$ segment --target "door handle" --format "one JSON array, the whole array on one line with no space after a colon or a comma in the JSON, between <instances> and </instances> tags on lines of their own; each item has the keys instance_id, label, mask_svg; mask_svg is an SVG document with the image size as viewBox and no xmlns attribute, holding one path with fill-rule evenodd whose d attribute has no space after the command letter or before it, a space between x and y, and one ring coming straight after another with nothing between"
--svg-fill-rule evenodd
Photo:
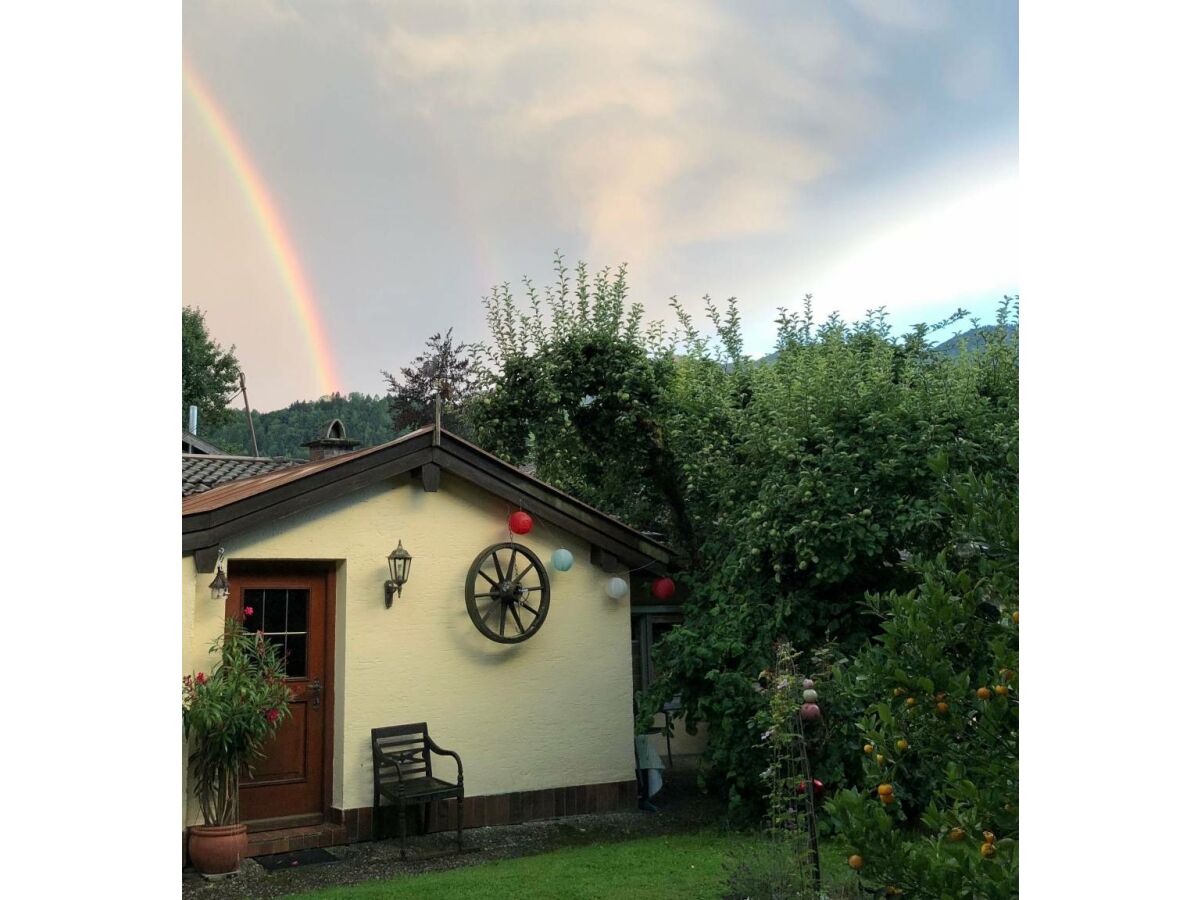
<instances>
[{"instance_id":1,"label":"door handle","mask_svg":"<svg viewBox=\"0 0 1200 900\"><path fill-rule=\"evenodd\" d=\"M321 696L323 686L321 680L318 678L310 681L310 695L313 700L313 704L314 708L319 708L321 704Z\"/></svg>"}]
</instances>

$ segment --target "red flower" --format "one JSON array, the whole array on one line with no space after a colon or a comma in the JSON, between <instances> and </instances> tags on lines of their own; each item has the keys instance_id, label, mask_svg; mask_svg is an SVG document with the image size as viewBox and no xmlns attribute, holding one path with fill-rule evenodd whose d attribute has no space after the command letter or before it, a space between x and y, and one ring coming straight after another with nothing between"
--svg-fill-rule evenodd
<instances>
[{"instance_id":1,"label":"red flower","mask_svg":"<svg viewBox=\"0 0 1200 900\"><path fill-rule=\"evenodd\" d=\"M278 719L280 714L278 709L274 708L270 708L266 713L266 717L268 721L273 724Z\"/></svg>"},{"instance_id":2,"label":"red flower","mask_svg":"<svg viewBox=\"0 0 1200 900\"><path fill-rule=\"evenodd\" d=\"M245 617L251 617L254 613L254 609L250 606L246 606L243 611Z\"/></svg>"},{"instance_id":3,"label":"red flower","mask_svg":"<svg viewBox=\"0 0 1200 900\"><path fill-rule=\"evenodd\" d=\"M197 684L204 684L207 680L204 672L200 672L196 674L195 680Z\"/></svg>"}]
</instances>

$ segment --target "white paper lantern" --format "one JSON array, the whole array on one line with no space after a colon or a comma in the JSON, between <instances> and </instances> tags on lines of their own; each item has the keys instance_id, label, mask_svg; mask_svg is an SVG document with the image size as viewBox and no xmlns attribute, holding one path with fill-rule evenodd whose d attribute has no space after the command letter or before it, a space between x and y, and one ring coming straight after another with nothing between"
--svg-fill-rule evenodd
<instances>
[{"instance_id":1,"label":"white paper lantern","mask_svg":"<svg viewBox=\"0 0 1200 900\"><path fill-rule=\"evenodd\" d=\"M624 597L628 592L628 585L624 579L617 577L613 577L609 581L606 587L606 591L609 597L615 600Z\"/></svg>"}]
</instances>

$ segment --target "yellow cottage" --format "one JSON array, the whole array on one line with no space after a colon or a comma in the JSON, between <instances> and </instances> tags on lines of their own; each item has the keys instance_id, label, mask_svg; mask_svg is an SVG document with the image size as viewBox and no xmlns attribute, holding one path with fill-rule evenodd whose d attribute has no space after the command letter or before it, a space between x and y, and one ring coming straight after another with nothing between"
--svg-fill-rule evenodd
<instances>
[{"instance_id":1,"label":"yellow cottage","mask_svg":"<svg viewBox=\"0 0 1200 900\"><path fill-rule=\"evenodd\" d=\"M679 618L669 606L635 602L610 582L621 577L644 602L648 577L668 571L669 548L439 428L427 426L381 446L352 451L339 422L323 439L311 443L313 461L219 485L183 499L183 673L210 669L209 647L226 615L252 608L252 626L284 649L294 698L291 715L240 792L242 817L250 826L252 855L371 839L373 803L372 728L427 721L432 738L462 755L465 778L464 828L635 806L633 699L635 683L650 677L648 647L656 631ZM389 556L399 543L412 556L407 579L388 606ZM513 616L494 615L487 600L496 582L519 580ZM202 822L188 774L184 748L184 827ZM432 830L454 827L453 806L446 800L433 808ZM230 582L228 599L215 599L210 589L219 561ZM514 536L508 518L519 509L533 517L532 531ZM454 761L435 756L434 776L455 780ZM551 564L555 550L567 550L575 562L564 572Z\"/></svg>"}]
</instances>

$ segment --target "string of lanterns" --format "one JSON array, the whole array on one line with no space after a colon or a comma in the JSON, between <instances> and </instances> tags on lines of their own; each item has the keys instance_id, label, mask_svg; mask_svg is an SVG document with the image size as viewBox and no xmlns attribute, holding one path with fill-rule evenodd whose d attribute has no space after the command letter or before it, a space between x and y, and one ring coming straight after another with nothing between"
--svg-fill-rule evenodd
<instances>
[{"instance_id":1,"label":"string of lanterns","mask_svg":"<svg viewBox=\"0 0 1200 900\"><path fill-rule=\"evenodd\" d=\"M534 528L534 518L524 510L518 509L508 516L507 524L510 534L521 535L528 534ZM651 586L651 593L656 599L665 601L673 597L676 591L676 585L673 579L664 576L656 579ZM551 564L555 570L565 572L571 569L574 563L574 555L565 548L557 548L551 555ZM615 601L629 594L629 584L624 578L613 576L606 585L606 594Z\"/></svg>"}]
</instances>

